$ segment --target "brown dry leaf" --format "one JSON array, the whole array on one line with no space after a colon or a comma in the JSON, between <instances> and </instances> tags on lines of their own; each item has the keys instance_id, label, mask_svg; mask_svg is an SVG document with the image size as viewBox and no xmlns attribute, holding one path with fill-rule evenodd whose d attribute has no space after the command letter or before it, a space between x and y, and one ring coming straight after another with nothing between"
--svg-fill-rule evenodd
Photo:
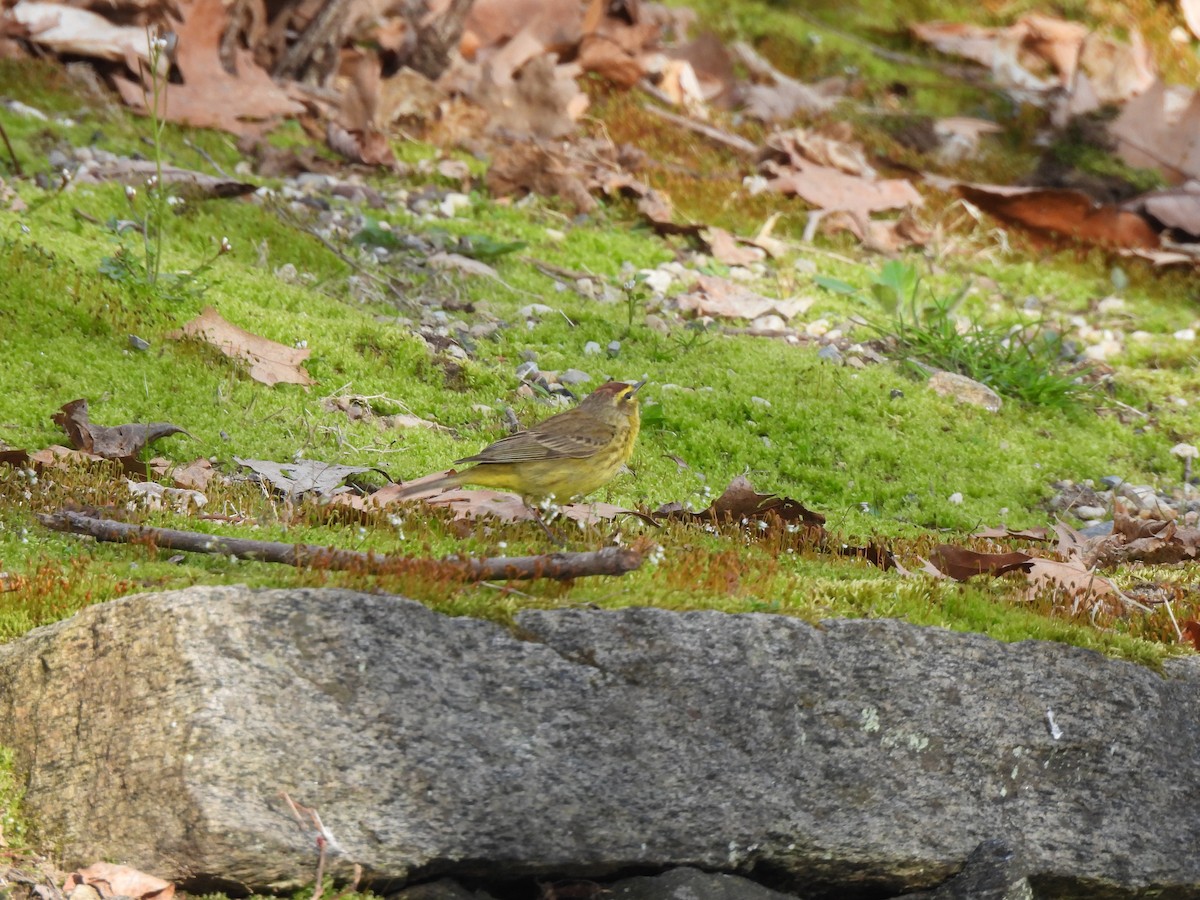
<instances>
[{"instance_id":1,"label":"brown dry leaf","mask_svg":"<svg viewBox=\"0 0 1200 900\"><path fill-rule=\"evenodd\" d=\"M972 577L982 574L997 576L1019 570L1027 573L1034 557L1022 552L1016 551L1004 553L983 553L952 545L942 544L934 547L929 556L929 561L940 573L959 581L965 581Z\"/></svg>"},{"instance_id":2,"label":"brown dry leaf","mask_svg":"<svg viewBox=\"0 0 1200 900\"><path fill-rule=\"evenodd\" d=\"M1105 35L1091 34L1085 41L1080 54L1078 74L1072 88L1072 95L1087 90L1097 99L1097 105L1123 103L1150 89L1157 79L1157 72L1152 53L1138 29L1134 28L1130 34L1131 42L1127 44ZM1081 83L1084 79L1087 83L1085 88Z\"/></svg>"},{"instance_id":3,"label":"brown dry leaf","mask_svg":"<svg viewBox=\"0 0 1200 900\"><path fill-rule=\"evenodd\" d=\"M528 61L507 80L489 67L476 67L474 77L464 88L465 94L490 114L488 131L551 139L562 137L574 131L575 123L587 109L589 100L574 81L580 70L576 64L559 65L552 53L541 53Z\"/></svg>"},{"instance_id":4,"label":"brown dry leaf","mask_svg":"<svg viewBox=\"0 0 1200 900\"><path fill-rule=\"evenodd\" d=\"M0 464L6 465L15 468L21 468L27 465L30 461L30 457L27 451L18 449L5 448L0 450Z\"/></svg>"},{"instance_id":5,"label":"brown dry leaf","mask_svg":"<svg viewBox=\"0 0 1200 900\"><path fill-rule=\"evenodd\" d=\"M433 118L440 103L447 98L445 91L434 82L412 69L403 68L391 76L381 81L375 119L376 126L386 133L396 122L408 120L427 120Z\"/></svg>"},{"instance_id":6,"label":"brown dry leaf","mask_svg":"<svg viewBox=\"0 0 1200 900\"><path fill-rule=\"evenodd\" d=\"M102 862L98 862L70 874L63 885L63 893L69 896L73 889L81 885L91 885L104 900L117 897L127 897L136 900L172 900L176 888L172 883L126 866Z\"/></svg>"},{"instance_id":7,"label":"brown dry leaf","mask_svg":"<svg viewBox=\"0 0 1200 900\"><path fill-rule=\"evenodd\" d=\"M1027 576L1029 583L1026 595L1031 599L1046 591L1051 592L1057 600L1061 597L1068 602L1056 604L1067 608L1073 614L1086 610L1101 608L1112 613L1121 609L1122 594L1111 581L1094 573L1076 559L1062 562L1041 558L1032 558Z\"/></svg>"},{"instance_id":8,"label":"brown dry leaf","mask_svg":"<svg viewBox=\"0 0 1200 900\"><path fill-rule=\"evenodd\" d=\"M326 127L326 142L330 148L351 161L368 165L395 168L398 162L379 120L382 87L381 66L378 54L372 50L343 49L340 56L339 73L336 84L340 94L340 106L336 118L329 121Z\"/></svg>"},{"instance_id":9,"label":"brown dry leaf","mask_svg":"<svg viewBox=\"0 0 1200 900\"><path fill-rule=\"evenodd\" d=\"M69 448L59 445L52 445L29 455L29 461L39 468L65 468L76 463L102 462L102 457L95 454Z\"/></svg>"},{"instance_id":10,"label":"brown dry leaf","mask_svg":"<svg viewBox=\"0 0 1200 900\"><path fill-rule=\"evenodd\" d=\"M465 57L473 59L483 50L506 44L523 31L536 38L542 46L560 50L575 45L583 35L584 10L578 0L475 0L465 21L460 48Z\"/></svg>"},{"instance_id":11,"label":"brown dry leaf","mask_svg":"<svg viewBox=\"0 0 1200 900\"><path fill-rule=\"evenodd\" d=\"M838 170L846 174L872 180L876 177L877 172L868 162L864 148L859 144L842 140L802 128L796 128L768 136L764 144L763 159L771 159L792 166L813 163Z\"/></svg>"},{"instance_id":12,"label":"brown dry leaf","mask_svg":"<svg viewBox=\"0 0 1200 900\"><path fill-rule=\"evenodd\" d=\"M1159 247L1158 235L1146 220L1136 213L1119 207L1098 204L1082 191L1066 189L1032 188L991 185L961 184L957 188L962 197L1002 221L1021 226L1044 236L1061 236L1109 247L1151 249Z\"/></svg>"},{"instance_id":13,"label":"brown dry leaf","mask_svg":"<svg viewBox=\"0 0 1200 900\"><path fill-rule=\"evenodd\" d=\"M7 16L28 30L28 39L57 53L104 59L125 63L132 72L139 72L139 61L148 68L149 52L146 31L142 26L118 26L94 12L55 3L20 1L8 11Z\"/></svg>"},{"instance_id":14,"label":"brown dry leaf","mask_svg":"<svg viewBox=\"0 0 1200 900\"><path fill-rule=\"evenodd\" d=\"M1188 643L1198 652L1200 652L1200 621L1192 619L1187 621L1182 624L1181 631L1184 640Z\"/></svg>"},{"instance_id":15,"label":"brown dry leaf","mask_svg":"<svg viewBox=\"0 0 1200 900\"><path fill-rule=\"evenodd\" d=\"M1168 87L1157 80L1150 88L1124 105L1120 114L1108 127L1109 135L1116 141L1116 151L1124 161L1133 166L1161 169L1173 181L1200 175L1200 99L1195 92L1179 87Z\"/></svg>"},{"instance_id":16,"label":"brown dry leaf","mask_svg":"<svg viewBox=\"0 0 1200 900\"><path fill-rule=\"evenodd\" d=\"M1157 227L1194 241L1200 241L1200 181L1191 180L1175 187L1150 192L1126 201L1122 208L1139 213L1146 217Z\"/></svg>"},{"instance_id":17,"label":"brown dry leaf","mask_svg":"<svg viewBox=\"0 0 1200 900\"><path fill-rule=\"evenodd\" d=\"M785 195L796 195L812 206L827 210L842 210L865 216L872 212L923 205L923 198L907 179L891 179L876 181L846 174L836 169L808 162L785 166L769 161L764 166L764 172L772 177L767 187Z\"/></svg>"},{"instance_id":18,"label":"brown dry leaf","mask_svg":"<svg viewBox=\"0 0 1200 900\"><path fill-rule=\"evenodd\" d=\"M737 476L707 510L699 512L688 511L679 503L666 504L652 513L654 518L670 521L703 522L718 524L735 523L745 524L752 519L761 519L769 514L787 523L798 523L803 526L818 529L823 533L824 516L809 510L796 500L772 494L758 494L745 476Z\"/></svg>"},{"instance_id":19,"label":"brown dry leaf","mask_svg":"<svg viewBox=\"0 0 1200 900\"><path fill-rule=\"evenodd\" d=\"M745 266L765 258L766 252L760 247L743 243L729 232L717 227L710 227L700 232L700 237L708 247L709 251L716 260L728 266Z\"/></svg>"},{"instance_id":20,"label":"brown dry leaf","mask_svg":"<svg viewBox=\"0 0 1200 900\"><path fill-rule=\"evenodd\" d=\"M570 203L578 213L589 213L598 204L589 192L587 184L589 177L570 157L535 142L515 142L496 148L486 179L488 189L495 197L532 193L549 197L558 196Z\"/></svg>"},{"instance_id":21,"label":"brown dry leaf","mask_svg":"<svg viewBox=\"0 0 1200 900\"><path fill-rule=\"evenodd\" d=\"M250 363L249 375L255 380L268 385L280 383L310 385L316 381L300 367L311 351L307 348L293 348L256 335L228 322L212 307L206 307L198 317L185 324L182 329L167 335L173 339L191 337L207 342L228 357Z\"/></svg>"},{"instance_id":22,"label":"brown dry leaf","mask_svg":"<svg viewBox=\"0 0 1200 900\"><path fill-rule=\"evenodd\" d=\"M693 290L678 297L677 302L681 310L714 317L753 319L772 313L790 319L805 312L813 301L809 298L784 300L776 300L765 297L720 277L701 274Z\"/></svg>"},{"instance_id":23,"label":"brown dry leaf","mask_svg":"<svg viewBox=\"0 0 1200 900\"><path fill-rule=\"evenodd\" d=\"M176 487L201 491L206 490L214 478L220 477L220 473L214 469L211 462L204 458L199 458L185 465L173 467L168 470L168 474L173 480Z\"/></svg>"},{"instance_id":24,"label":"brown dry leaf","mask_svg":"<svg viewBox=\"0 0 1200 900\"><path fill-rule=\"evenodd\" d=\"M861 241L866 248L882 254L893 254L912 246L924 246L932 237L932 233L920 225L910 210L906 210L898 219L890 220L865 219L860 215L837 211L821 220L821 228L827 234L835 234L841 231L848 231Z\"/></svg>"},{"instance_id":25,"label":"brown dry leaf","mask_svg":"<svg viewBox=\"0 0 1200 900\"><path fill-rule=\"evenodd\" d=\"M233 50L236 74L226 71L221 63L220 48L227 21L227 14L222 0L195 0L181 8L183 19L174 26L179 39L175 62L183 83L170 85L164 114L168 120L198 127L211 127L237 134L261 131L264 123L279 117L299 115L305 109L273 81L267 72L256 64L250 51L235 46ZM139 111L146 112L143 85L118 77L116 84L126 104Z\"/></svg>"},{"instance_id":26,"label":"brown dry leaf","mask_svg":"<svg viewBox=\"0 0 1200 900\"><path fill-rule=\"evenodd\" d=\"M104 459L119 460L136 458L146 446L163 437L187 432L171 423L129 424L113 427L97 425L89 422L87 400L82 398L65 404L52 418L54 422L65 430L75 449L96 455Z\"/></svg>"}]
</instances>

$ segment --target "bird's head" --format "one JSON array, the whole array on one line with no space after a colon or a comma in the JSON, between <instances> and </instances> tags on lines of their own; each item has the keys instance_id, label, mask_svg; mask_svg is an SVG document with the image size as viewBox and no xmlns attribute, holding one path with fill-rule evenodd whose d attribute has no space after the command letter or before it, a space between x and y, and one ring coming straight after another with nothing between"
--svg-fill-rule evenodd
<instances>
[{"instance_id":1,"label":"bird's head","mask_svg":"<svg viewBox=\"0 0 1200 900\"><path fill-rule=\"evenodd\" d=\"M630 418L638 416L638 401L636 395L638 391L647 381L643 380L633 384L618 382L609 382L599 387L586 398L581 405L586 405L599 410L616 411Z\"/></svg>"}]
</instances>

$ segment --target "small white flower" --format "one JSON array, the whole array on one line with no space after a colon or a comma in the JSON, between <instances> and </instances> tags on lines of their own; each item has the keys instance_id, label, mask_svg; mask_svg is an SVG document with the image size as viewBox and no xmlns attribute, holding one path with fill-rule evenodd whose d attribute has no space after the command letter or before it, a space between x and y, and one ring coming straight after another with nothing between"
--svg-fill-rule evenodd
<instances>
[{"instance_id":1,"label":"small white flower","mask_svg":"<svg viewBox=\"0 0 1200 900\"><path fill-rule=\"evenodd\" d=\"M227 253L232 252L233 248L231 243L227 236L222 236L220 244L220 251L223 253Z\"/></svg>"}]
</instances>

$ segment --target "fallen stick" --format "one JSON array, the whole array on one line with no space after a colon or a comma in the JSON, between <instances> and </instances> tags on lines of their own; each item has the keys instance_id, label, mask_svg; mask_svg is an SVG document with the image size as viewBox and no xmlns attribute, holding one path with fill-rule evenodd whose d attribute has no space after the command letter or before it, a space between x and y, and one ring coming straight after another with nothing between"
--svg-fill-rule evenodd
<instances>
[{"instance_id":1,"label":"fallen stick","mask_svg":"<svg viewBox=\"0 0 1200 900\"><path fill-rule=\"evenodd\" d=\"M759 146L740 136L700 122L690 118L672 113L648 103L642 105L645 110L671 123L690 130L726 147L739 154L753 158L759 153Z\"/></svg>"},{"instance_id":2,"label":"fallen stick","mask_svg":"<svg viewBox=\"0 0 1200 900\"><path fill-rule=\"evenodd\" d=\"M466 559L449 558L441 560L385 556L320 546L224 537L201 533L142 526L65 511L38 516L42 524L53 530L88 535L100 541L124 543L143 543L167 549L226 555L239 558L294 566L341 570L352 569L378 573L423 572L456 576L466 581L517 580L544 578L567 580L590 575L621 575L641 567L641 554L628 548L612 547L586 552L559 552L537 556Z\"/></svg>"}]
</instances>

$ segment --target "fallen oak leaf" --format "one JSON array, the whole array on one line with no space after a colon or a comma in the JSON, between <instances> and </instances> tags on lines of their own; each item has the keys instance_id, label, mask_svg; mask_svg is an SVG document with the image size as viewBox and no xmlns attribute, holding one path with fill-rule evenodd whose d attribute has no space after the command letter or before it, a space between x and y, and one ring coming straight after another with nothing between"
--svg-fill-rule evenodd
<instances>
[{"instance_id":1,"label":"fallen oak leaf","mask_svg":"<svg viewBox=\"0 0 1200 900\"><path fill-rule=\"evenodd\" d=\"M167 336L173 339L196 338L212 345L228 357L250 363L249 373L251 378L269 386L279 383L298 384L304 386L314 384L315 380L299 366L310 354L309 348L293 348L251 333L227 321L212 307L206 307L199 316Z\"/></svg>"},{"instance_id":2,"label":"fallen oak leaf","mask_svg":"<svg viewBox=\"0 0 1200 900\"><path fill-rule=\"evenodd\" d=\"M170 423L130 424L113 427L97 425L89 422L87 399L82 398L65 404L52 418L54 422L65 430L75 449L94 454L104 459L123 460L136 458L146 446L161 438L175 434L188 434L185 430Z\"/></svg>"},{"instance_id":3,"label":"fallen oak leaf","mask_svg":"<svg viewBox=\"0 0 1200 900\"><path fill-rule=\"evenodd\" d=\"M98 862L71 873L64 882L63 893L69 895L77 886L88 885L95 888L102 900L118 897L127 897L136 900L172 900L176 889L172 883L127 866Z\"/></svg>"},{"instance_id":4,"label":"fallen oak leaf","mask_svg":"<svg viewBox=\"0 0 1200 900\"><path fill-rule=\"evenodd\" d=\"M171 121L198 127L211 127L237 134L261 131L265 121L278 117L298 115L304 111L303 105L293 99L256 63L252 51L234 45L232 52L237 75L227 72L221 61L221 45L229 17L222 0L195 0L181 9L183 18L173 27L179 38L174 61L183 83L171 83L167 104L161 114ZM114 79L124 102L136 110L147 112L146 99L150 92L142 84L120 77Z\"/></svg>"}]
</instances>

